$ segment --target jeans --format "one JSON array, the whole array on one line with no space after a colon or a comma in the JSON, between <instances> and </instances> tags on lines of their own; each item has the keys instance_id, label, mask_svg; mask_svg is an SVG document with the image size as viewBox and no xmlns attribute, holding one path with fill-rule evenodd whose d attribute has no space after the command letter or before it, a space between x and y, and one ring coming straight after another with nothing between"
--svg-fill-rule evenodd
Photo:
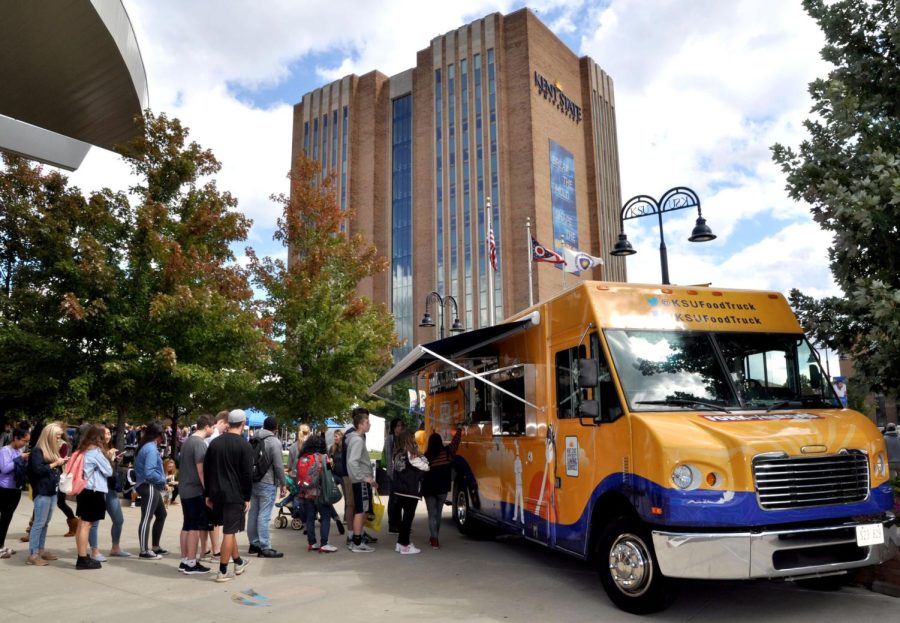
<instances>
[{"instance_id":1,"label":"jeans","mask_svg":"<svg viewBox=\"0 0 900 623\"><path fill-rule=\"evenodd\" d=\"M117 492L113 491L107 491L105 499L106 505L106 509L112 523L111 528L111 540L114 547L119 544L124 520L120 502ZM98 549L98 530L99 522L93 522L89 534L89 545L91 549Z\"/></svg>"},{"instance_id":2,"label":"jeans","mask_svg":"<svg viewBox=\"0 0 900 623\"><path fill-rule=\"evenodd\" d=\"M262 549L270 549L269 523L277 491L276 485L262 482L253 483L247 529L250 544Z\"/></svg>"},{"instance_id":3,"label":"jeans","mask_svg":"<svg viewBox=\"0 0 900 623\"><path fill-rule=\"evenodd\" d=\"M424 496L426 506L428 515L428 521L430 534L430 538L435 539L439 539L439 533L442 516L443 508L448 494L446 492L441 494L429 495Z\"/></svg>"},{"instance_id":4,"label":"jeans","mask_svg":"<svg viewBox=\"0 0 900 623\"><path fill-rule=\"evenodd\" d=\"M33 501L34 505L34 522L30 533L29 548L31 555L37 555L44 547L49 523L53 513L53 510L57 503L57 497L55 494L50 496L40 495L35 496Z\"/></svg>"},{"instance_id":5,"label":"jeans","mask_svg":"<svg viewBox=\"0 0 900 623\"><path fill-rule=\"evenodd\" d=\"M314 500L302 500L301 505L301 511L305 521L308 543L311 544L316 544L315 529L315 525L317 510L321 517L320 526L320 546L328 543L331 522L330 517L330 505L324 504L319 504Z\"/></svg>"}]
</instances>

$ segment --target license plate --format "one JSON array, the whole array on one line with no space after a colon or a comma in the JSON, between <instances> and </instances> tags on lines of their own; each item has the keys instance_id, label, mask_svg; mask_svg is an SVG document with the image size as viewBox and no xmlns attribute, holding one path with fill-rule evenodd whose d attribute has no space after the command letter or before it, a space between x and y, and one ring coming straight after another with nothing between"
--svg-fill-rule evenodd
<instances>
[{"instance_id":1,"label":"license plate","mask_svg":"<svg viewBox=\"0 0 900 623\"><path fill-rule=\"evenodd\" d=\"M857 545L861 547L866 546L884 544L884 532L881 524L866 524L856 526L856 537Z\"/></svg>"}]
</instances>

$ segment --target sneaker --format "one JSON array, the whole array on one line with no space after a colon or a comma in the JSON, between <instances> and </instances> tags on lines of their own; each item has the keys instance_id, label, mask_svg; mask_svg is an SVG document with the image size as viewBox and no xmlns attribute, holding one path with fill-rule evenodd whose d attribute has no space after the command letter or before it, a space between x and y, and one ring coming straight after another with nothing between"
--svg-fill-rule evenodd
<instances>
[{"instance_id":1,"label":"sneaker","mask_svg":"<svg viewBox=\"0 0 900 623\"><path fill-rule=\"evenodd\" d=\"M403 546L402 546L399 542L395 544L395 552L400 552Z\"/></svg>"},{"instance_id":2,"label":"sneaker","mask_svg":"<svg viewBox=\"0 0 900 623\"><path fill-rule=\"evenodd\" d=\"M247 553L251 555L254 554L258 554L261 552L261 548L256 545L252 544L249 547L249 548Z\"/></svg>"},{"instance_id":3,"label":"sneaker","mask_svg":"<svg viewBox=\"0 0 900 623\"><path fill-rule=\"evenodd\" d=\"M179 572L184 573L188 566L186 562L182 561L179 565L178 570Z\"/></svg>"},{"instance_id":4,"label":"sneaker","mask_svg":"<svg viewBox=\"0 0 900 623\"><path fill-rule=\"evenodd\" d=\"M0 559L7 559L11 557L12 555L9 549L5 548L1 549L0 550Z\"/></svg>"},{"instance_id":5,"label":"sneaker","mask_svg":"<svg viewBox=\"0 0 900 623\"><path fill-rule=\"evenodd\" d=\"M271 548L267 548L259 551L257 555L258 557L269 558L281 558L285 555L281 552L279 552Z\"/></svg>"},{"instance_id":6,"label":"sneaker","mask_svg":"<svg viewBox=\"0 0 900 623\"><path fill-rule=\"evenodd\" d=\"M337 551L337 548L335 546L328 544L323 544L319 549L319 553L332 553Z\"/></svg>"},{"instance_id":7,"label":"sneaker","mask_svg":"<svg viewBox=\"0 0 900 623\"><path fill-rule=\"evenodd\" d=\"M160 556L163 556L169 553L168 550L163 549L163 548L158 547L153 549L153 552Z\"/></svg>"},{"instance_id":8,"label":"sneaker","mask_svg":"<svg viewBox=\"0 0 900 623\"><path fill-rule=\"evenodd\" d=\"M436 550L441 548L440 547L439 539L435 538L431 538L430 540L430 544L432 548Z\"/></svg>"},{"instance_id":9,"label":"sneaker","mask_svg":"<svg viewBox=\"0 0 900 623\"><path fill-rule=\"evenodd\" d=\"M375 549L365 543L360 543L359 545L351 544L350 551L354 553L370 553L375 551Z\"/></svg>"},{"instance_id":10,"label":"sneaker","mask_svg":"<svg viewBox=\"0 0 900 623\"><path fill-rule=\"evenodd\" d=\"M90 557L95 561L102 563L107 561L106 557L100 553Z\"/></svg>"},{"instance_id":11,"label":"sneaker","mask_svg":"<svg viewBox=\"0 0 900 623\"><path fill-rule=\"evenodd\" d=\"M102 567L101 563L87 556L82 557L78 556L76 563L75 568L79 570L86 570L99 569Z\"/></svg>"},{"instance_id":12,"label":"sneaker","mask_svg":"<svg viewBox=\"0 0 900 623\"><path fill-rule=\"evenodd\" d=\"M315 543L311 543L307 545L309 546L308 547L307 551L315 551L319 550L319 545Z\"/></svg>"},{"instance_id":13,"label":"sneaker","mask_svg":"<svg viewBox=\"0 0 900 623\"><path fill-rule=\"evenodd\" d=\"M421 553L421 550L417 548L411 543L406 546L400 546L399 553L403 555L408 555L417 554Z\"/></svg>"},{"instance_id":14,"label":"sneaker","mask_svg":"<svg viewBox=\"0 0 900 623\"><path fill-rule=\"evenodd\" d=\"M234 579L235 575L231 572L227 572L223 574L220 570L216 575L215 581L221 583L230 581Z\"/></svg>"},{"instance_id":15,"label":"sneaker","mask_svg":"<svg viewBox=\"0 0 900 623\"><path fill-rule=\"evenodd\" d=\"M110 556L114 557L118 557L127 558L132 556L132 554L127 551L123 550L120 550L115 553L110 553Z\"/></svg>"},{"instance_id":16,"label":"sneaker","mask_svg":"<svg viewBox=\"0 0 900 623\"><path fill-rule=\"evenodd\" d=\"M193 566L185 565L183 572L186 575L190 575L203 574L210 573L211 569L200 564L201 563L197 563Z\"/></svg>"},{"instance_id":17,"label":"sneaker","mask_svg":"<svg viewBox=\"0 0 900 623\"><path fill-rule=\"evenodd\" d=\"M249 560L242 560L242 564L234 563L234 571L235 575L239 575L243 574L247 566L249 566L250 562Z\"/></svg>"},{"instance_id":18,"label":"sneaker","mask_svg":"<svg viewBox=\"0 0 900 623\"><path fill-rule=\"evenodd\" d=\"M157 560L162 558L162 556L152 551L146 551L139 554L139 559L150 560Z\"/></svg>"},{"instance_id":19,"label":"sneaker","mask_svg":"<svg viewBox=\"0 0 900 623\"><path fill-rule=\"evenodd\" d=\"M137 503L133 502L130 504L130 508L136 508L136 504Z\"/></svg>"}]
</instances>

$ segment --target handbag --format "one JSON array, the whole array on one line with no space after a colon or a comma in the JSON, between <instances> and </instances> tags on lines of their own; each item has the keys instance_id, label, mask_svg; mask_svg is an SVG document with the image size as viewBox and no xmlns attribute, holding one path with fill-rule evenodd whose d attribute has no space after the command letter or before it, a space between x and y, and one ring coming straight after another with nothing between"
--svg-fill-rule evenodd
<instances>
[{"instance_id":1,"label":"handbag","mask_svg":"<svg viewBox=\"0 0 900 623\"><path fill-rule=\"evenodd\" d=\"M376 499L372 499L372 510L367 514L365 526L376 532L380 532L381 525L385 509L380 497L376 492Z\"/></svg>"},{"instance_id":2,"label":"handbag","mask_svg":"<svg viewBox=\"0 0 900 623\"><path fill-rule=\"evenodd\" d=\"M333 505L342 499L342 494L336 485L331 470L323 458L323 468L321 471L321 481L318 491L317 502L324 505Z\"/></svg>"}]
</instances>

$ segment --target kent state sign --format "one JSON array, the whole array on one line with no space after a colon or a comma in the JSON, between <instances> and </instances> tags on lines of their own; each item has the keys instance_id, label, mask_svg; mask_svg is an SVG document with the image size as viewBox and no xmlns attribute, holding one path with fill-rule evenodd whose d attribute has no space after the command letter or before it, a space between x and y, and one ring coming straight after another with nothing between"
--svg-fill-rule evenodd
<instances>
[{"instance_id":1,"label":"kent state sign","mask_svg":"<svg viewBox=\"0 0 900 623\"><path fill-rule=\"evenodd\" d=\"M534 81L539 93L562 113L578 123L582 122L582 108L576 104L566 96L558 85L550 82L536 71L534 71Z\"/></svg>"}]
</instances>

